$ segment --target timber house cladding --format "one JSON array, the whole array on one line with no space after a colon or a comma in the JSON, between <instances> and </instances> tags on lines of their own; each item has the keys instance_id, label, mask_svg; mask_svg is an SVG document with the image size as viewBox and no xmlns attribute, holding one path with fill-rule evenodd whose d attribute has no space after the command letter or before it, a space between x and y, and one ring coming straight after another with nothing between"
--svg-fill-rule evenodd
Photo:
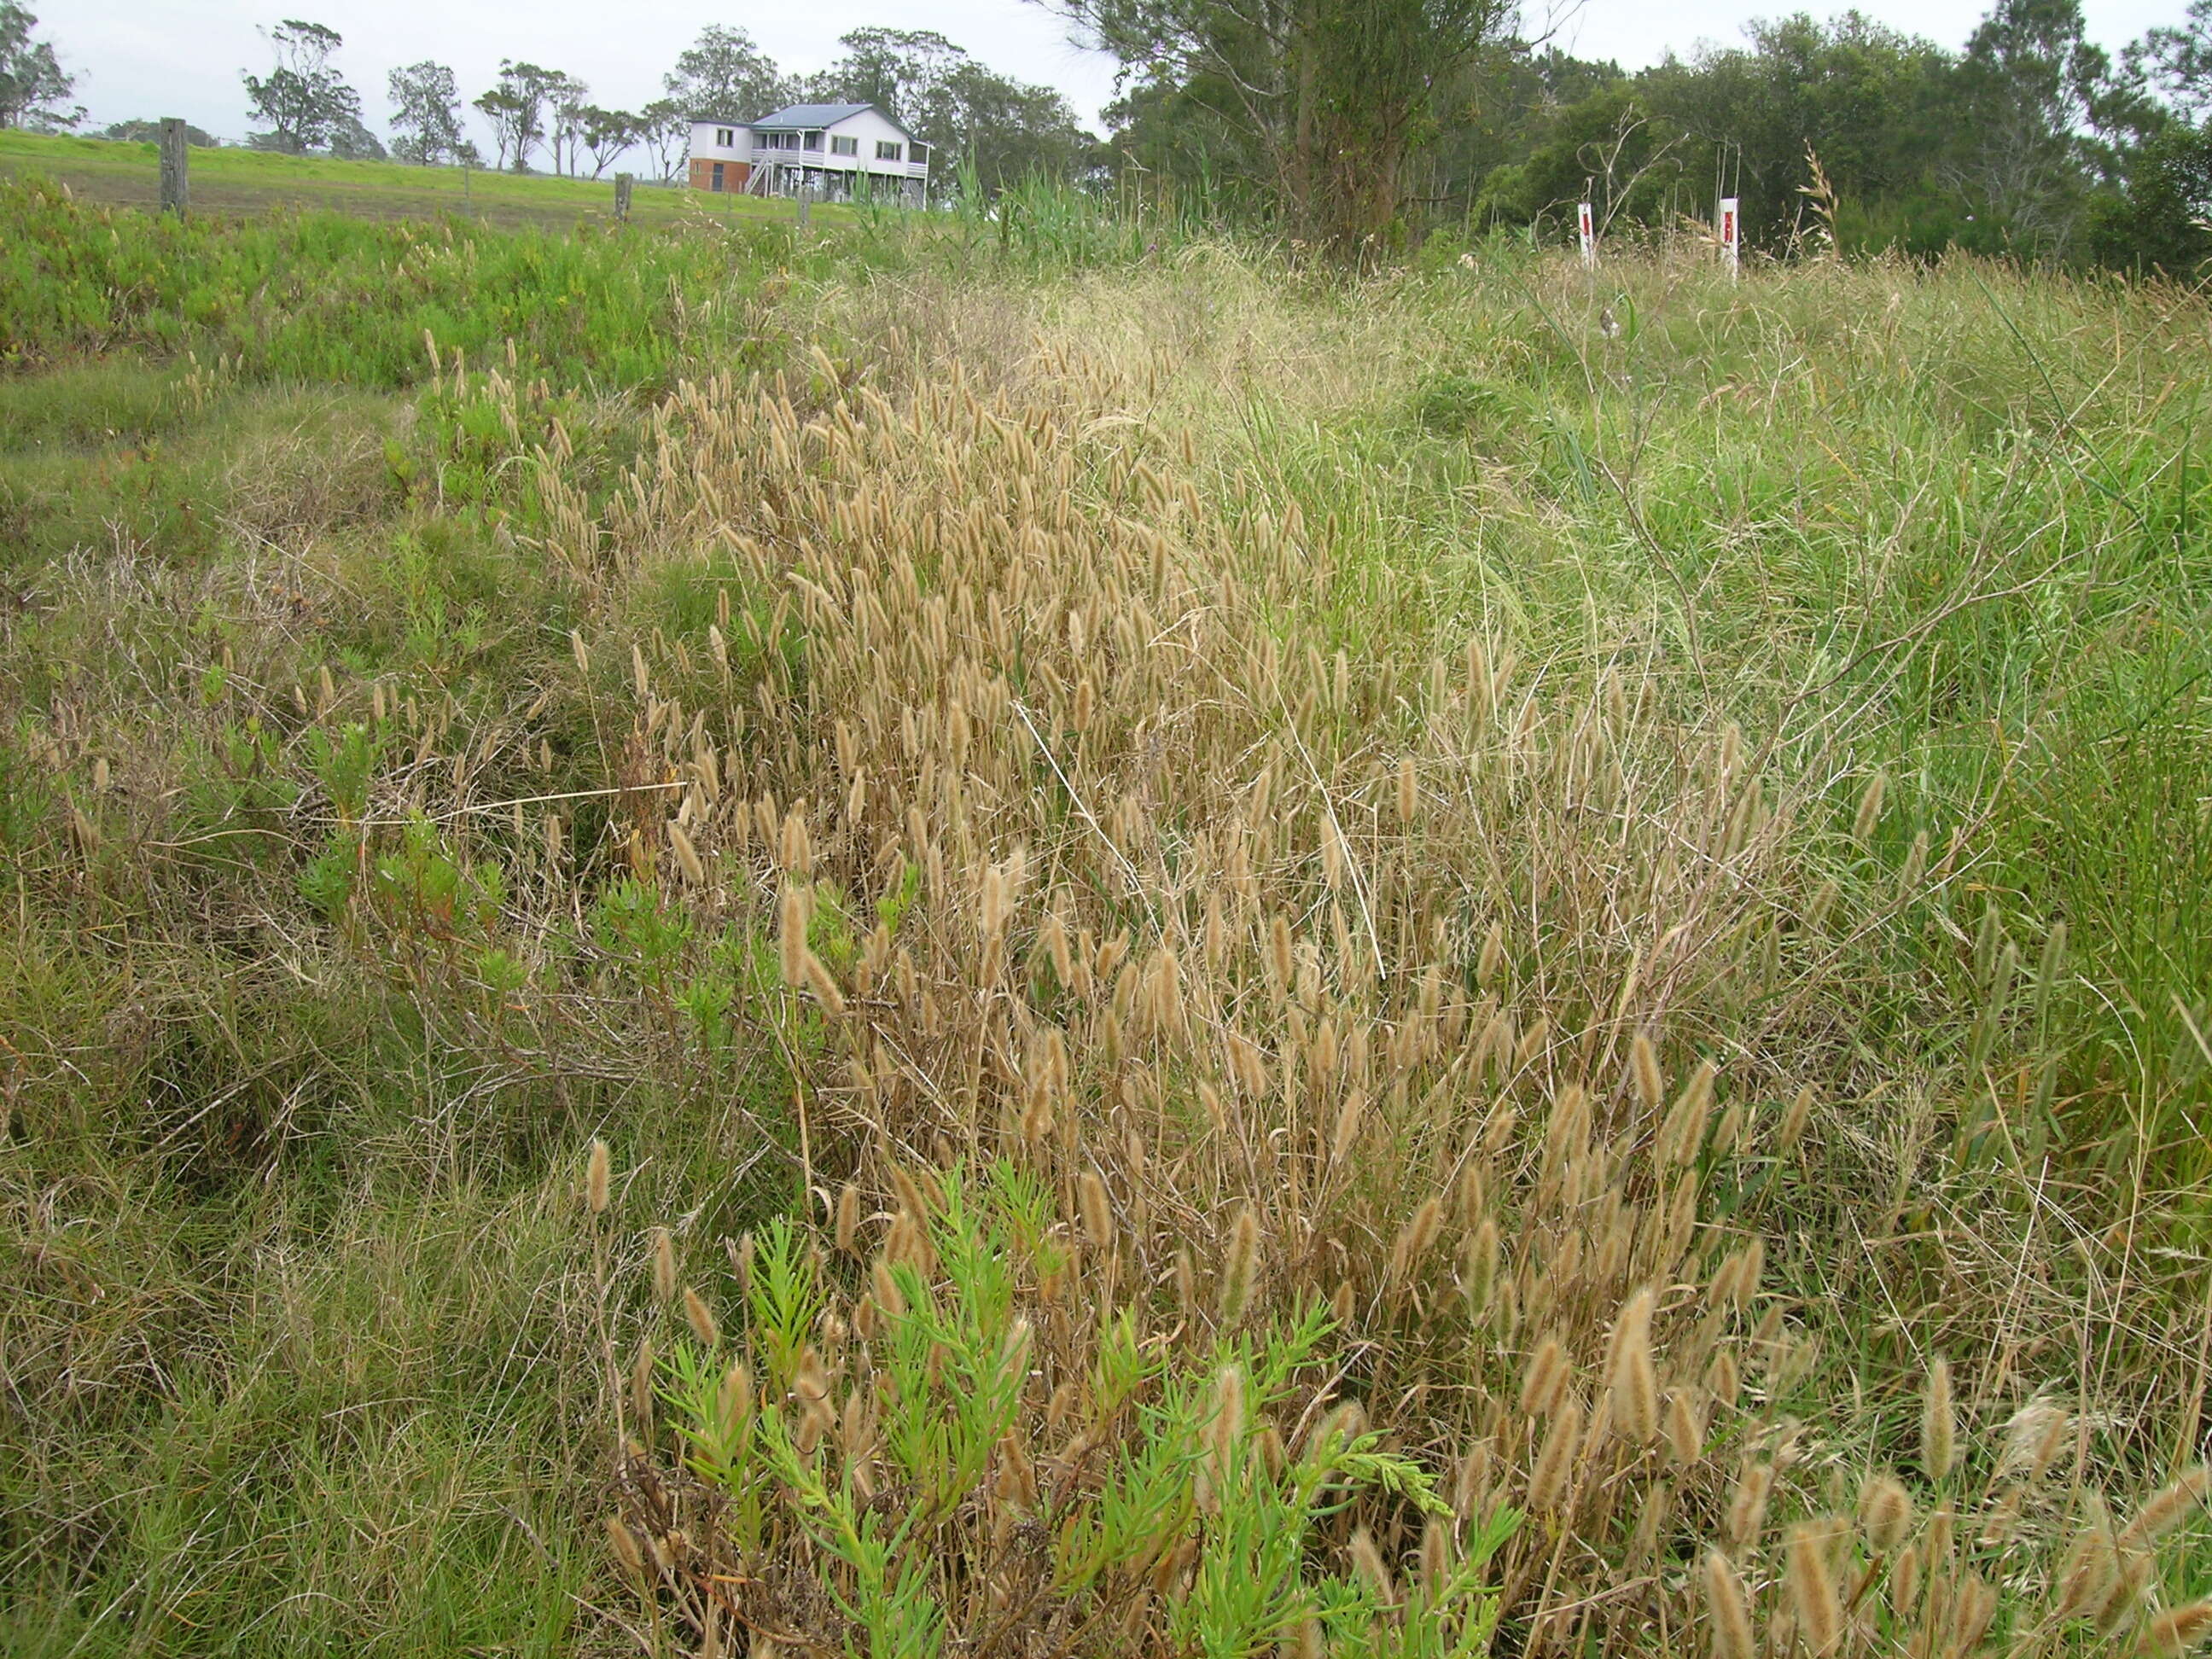
<instances>
[{"instance_id":1,"label":"timber house cladding","mask_svg":"<svg viewBox=\"0 0 2212 1659\"><path fill-rule=\"evenodd\" d=\"M844 200L865 192L926 205L929 159L927 148L872 104L796 104L748 122L711 112L694 118L690 151L689 183L699 191L790 196L806 187L820 200Z\"/></svg>"}]
</instances>

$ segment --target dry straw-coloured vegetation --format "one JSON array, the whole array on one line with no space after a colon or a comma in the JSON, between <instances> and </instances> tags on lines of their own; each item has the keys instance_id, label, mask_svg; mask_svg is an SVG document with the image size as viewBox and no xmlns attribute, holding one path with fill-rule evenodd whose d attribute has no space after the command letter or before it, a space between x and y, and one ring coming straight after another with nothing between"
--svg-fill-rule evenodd
<instances>
[{"instance_id":1,"label":"dry straw-coloured vegetation","mask_svg":"<svg viewBox=\"0 0 2212 1659\"><path fill-rule=\"evenodd\" d=\"M2206 1632L2198 1431L2210 1327L2194 1234L2192 921L2122 925L2145 835L2202 837L2201 808L2101 735L2121 714L2186 747L2195 705L2154 669L2203 590L2202 489L2170 447L2205 387L2162 352L2205 335L2201 301L1981 270L1816 267L1719 283L1689 249L1656 250L1607 278L1514 258L1345 284L1202 242L1122 268L943 273L927 246L764 297L783 362L629 399L437 351L355 487L272 465L281 431L223 473L224 552L192 561L117 538L27 569L7 648L23 771L9 1022L7 1218L32 1292L3 1315L11 1382L9 1571L85 1644L184 1652L242 1592L274 1641L538 1642L690 1654L1954 1654L2189 1649ZM156 1449L149 1476L70 1465L71 1437L101 1431ZM212 1489L252 1494L256 1522L195 1518ZM375 1513L368 1550L286 1563L335 1536Z\"/></svg>"}]
</instances>

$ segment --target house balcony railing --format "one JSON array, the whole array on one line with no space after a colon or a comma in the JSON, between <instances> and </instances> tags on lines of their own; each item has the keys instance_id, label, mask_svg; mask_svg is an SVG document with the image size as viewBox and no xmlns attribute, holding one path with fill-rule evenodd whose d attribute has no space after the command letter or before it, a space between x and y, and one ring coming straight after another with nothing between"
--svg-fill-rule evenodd
<instances>
[{"instance_id":1,"label":"house balcony railing","mask_svg":"<svg viewBox=\"0 0 2212 1659\"><path fill-rule=\"evenodd\" d=\"M909 161L898 163L882 161L868 157L836 155L821 151L774 149L756 145L750 154L755 166L814 168L842 172L864 171L886 176L900 176L916 179L926 178L929 170L928 162Z\"/></svg>"}]
</instances>

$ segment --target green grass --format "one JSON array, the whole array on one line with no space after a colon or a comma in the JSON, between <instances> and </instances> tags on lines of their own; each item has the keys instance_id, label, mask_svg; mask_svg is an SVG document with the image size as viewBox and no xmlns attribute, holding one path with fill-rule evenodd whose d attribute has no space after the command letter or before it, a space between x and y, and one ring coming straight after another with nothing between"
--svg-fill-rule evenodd
<instances>
[{"instance_id":1,"label":"green grass","mask_svg":"<svg viewBox=\"0 0 2212 1659\"><path fill-rule=\"evenodd\" d=\"M352 161L224 148L191 150L189 168L190 207L197 213L226 217L317 207L377 219L435 219L447 215L506 228L531 228L562 231L613 221L613 175L597 180ZM151 210L159 203L158 146L66 137L46 137L10 131L0 132L0 176L33 173L62 183L88 201ZM788 222L796 216L794 204L641 184L633 193L633 222L663 227L744 221ZM846 209L817 207L824 223L846 216Z\"/></svg>"},{"instance_id":2,"label":"green grass","mask_svg":"<svg viewBox=\"0 0 2212 1659\"><path fill-rule=\"evenodd\" d=\"M410 385L462 360L495 368L507 349L564 390L588 385L629 391L665 385L678 362L744 363L761 321L740 283L722 303L699 303L733 274L819 265L825 243L796 249L791 225L746 219L673 234L634 227L578 227L572 234L491 230L468 222L380 222L324 212L181 223L84 203L41 181L0 182L12 234L0 263L0 365L137 345L210 374L384 387Z\"/></svg>"},{"instance_id":3,"label":"green grass","mask_svg":"<svg viewBox=\"0 0 2212 1659\"><path fill-rule=\"evenodd\" d=\"M1246 1020L1262 955L1236 946L1200 1003L1207 859L1253 754L1283 755L1267 918L1279 912L1333 976L1317 992L1351 1031L1360 927L1562 1032L1611 1031L1591 1085L1607 1102L1631 1024L1769 1133L1801 1082L1821 1108L1796 1157L1705 1165L1715 1249L1765 1239L1781 1335L1817 1337L1821 1357L1763 1402L1811 1424L1791 1504L1827 1474L1917 1458L1915 1389L1933 1352L1987 1441L2038 1388L2089 1413L2092 1473L2127 1487L2195 1444L2212 1100L2212 488L2203 297L1966 262L1751 270L1732 287L1683 251L1608 266L1603 283L1500 246L1464 266L1351 278L1032 192L999 222L826 216L808 238L641 191L640 223L592 218L605 188L479 176L481 222L410 195L413 170L197 154L195 201L220 206L180 227L127 204L143 148L0 137L0 1646L12 1654L627 1653L691 1639L632 1591L604 1531L709 1477L744 1498L824 1582L997 1614L946 1562L995 1547L980 1469L1026 1410L930 1404L942 1355L905 1351L903 1480L931 1433L967 1437L932 1553L884 1571L780 1417L773 1458L684 1474L665 1437L624 1458L641 1335L657 1331L679 1425L720 1433L727 1395L651 1290L647 1227L733 1347L792 1384L808 1330L736 1282L729 1243L780 1218L821 1222L849 1176L867 1227L908 1204L890 1165L1058 1146L1111 1180L1114 1228L1149 1181L1158 1232L1188 1244L1203 1276L1240 1204L1273 1202L1257 1137L1207 1139L1210 1048L1109 1044L1023 915L1004 972L978 990L980 873L1025 848L1096 951L1125 926L1146 961L1179 926L1196 1019ZM1301 1481L1351 1477L1295 1456L1207 1510L1189 1466L1233 1358L1288 1420L1325 1386L1364 1387L1382 1437L1358 1479L1446 1485L1486 1388L1506 1401L1533 1334L1469 1328L1448 1266L1414 1310L1368 1284L1346 1328L1316 1335L1293 1301L1387 1261L1407 1212L1502 1098L1538 1126L1500 1164L1501 1206L1535 1183L1546 1097L1442 1063L1392 1093L1305 1259L1268 1262L1266 1320L1230 1334L1193 1322L1170 1249L1120 1291L1146 1334L1146 1413L1132 1413L1107 1467L1159 1465L1159 1527L1220 1516L1183 1632L1279 1631L1279 1588L1329 1597L1344 1641L1396 1650ZM990 1383L1012 1311L1073 1377L1112 1355L1046 1289L1077 1192L1005 1174L981 1208L938 1190L946 1340ZM1080 617L1027 539L1066 497L1077 524L1171 532L1176 561L1085 566L1137 597ZM1721 732L1790 817L1705 887ZM971 767L974 824L840 812ZM1249 619L1278 653L1273 681L1161 655ZM786 986L795 942L779 937L787 882L812 895L805 947L859 1012ZM1018 1124L1046 1029L1066 1030L1060 1127ZM1456 701L1470 640L1513 698L1480 743ZM902 653L937 629L1004 678L918 677ZM1326 883L1313 796L1324 780L1364 872ZM1647 1581L1621 1564L1632 1516L1574 1542L1573 1573ZM1401 758L1419 761L1415 805L1449 819L1400 858ZM801 1261L856 1318L866 1252ZM870 613L821 583L864 571L898 622L855 647ZM1413 1549L1418 1500L1361 1499L1388 1547ZM1412 968L1375 995L1375 1050L1417 997ZM1683 1538L1724 1507L1709 1474L1682 1475ZM585 1147L611 1149L609 1212L578 1200ZM666 825L690 789L704 885ZM1453 1602L1471 1621L1500 1605L1479 1572ZM1591 1650L1659 1650L1626 1616ZM1209 572L1202 602L1174 611L1175 571ZM1852 823L1870 776L1887 793L1862 840ZM2206 1577L2187 1533L2168 1588ZM1662 1595L1694 1578L1694 1554L1663 1563Z\"/></svg>"}]
</instances>

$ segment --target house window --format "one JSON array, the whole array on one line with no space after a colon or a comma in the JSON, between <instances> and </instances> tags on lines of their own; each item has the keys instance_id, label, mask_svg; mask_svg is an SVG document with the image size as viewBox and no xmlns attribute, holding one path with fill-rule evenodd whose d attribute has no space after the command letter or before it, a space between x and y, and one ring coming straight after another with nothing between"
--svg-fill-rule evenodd
<instances>
[{"instance_id":1,"label":"house window","mask_svg":"<svg viewBox=\"0 0 2212 1659\"><path fill-rule=\"evenodd\" d=\"M822 147L822 133L818 131L810 131L805 135L805 149L811 151L819 151Z\"/></svg>"},{"instance_id":2,"label":"house window","mask_svg":"<svg viewBox=\"0 0 2212 1659\"><path fill-rule=\"evenodd\" d=\"M722 191L725 188L725 164L719 162L712 164L710 189L714 191Z\"/></svg>"},{"instance_id":3,"label":"house window","mask_svg":"<svg viewBox=\"0 0 2212 1659\"><path fill-rule=\"evenodd\" d=\"M734 147L734 133L732 128L718 128L716 133L716 147L727 149Z\"/></svg>"},{"instance_id":4,"label":"house window","mask_svg":"<svg viewBox=\"0 0 2212 1659\"><path fill-rule=\"evenodd\" d=\"M878 140L876 144L876 159L897 162L902 159L903 147L901 143Z\"/></svg>"},{"instance_id":5,"label":"house window","mask_svg":"<svg viewBox=\"0 0 2212 1659\"><path fill-rule=\"evenodd\" d=\"M830 140L831 153L837 155L854 156L857 155L857 138L850 136L833 136Z\"/></svg>"}]
</instances>

